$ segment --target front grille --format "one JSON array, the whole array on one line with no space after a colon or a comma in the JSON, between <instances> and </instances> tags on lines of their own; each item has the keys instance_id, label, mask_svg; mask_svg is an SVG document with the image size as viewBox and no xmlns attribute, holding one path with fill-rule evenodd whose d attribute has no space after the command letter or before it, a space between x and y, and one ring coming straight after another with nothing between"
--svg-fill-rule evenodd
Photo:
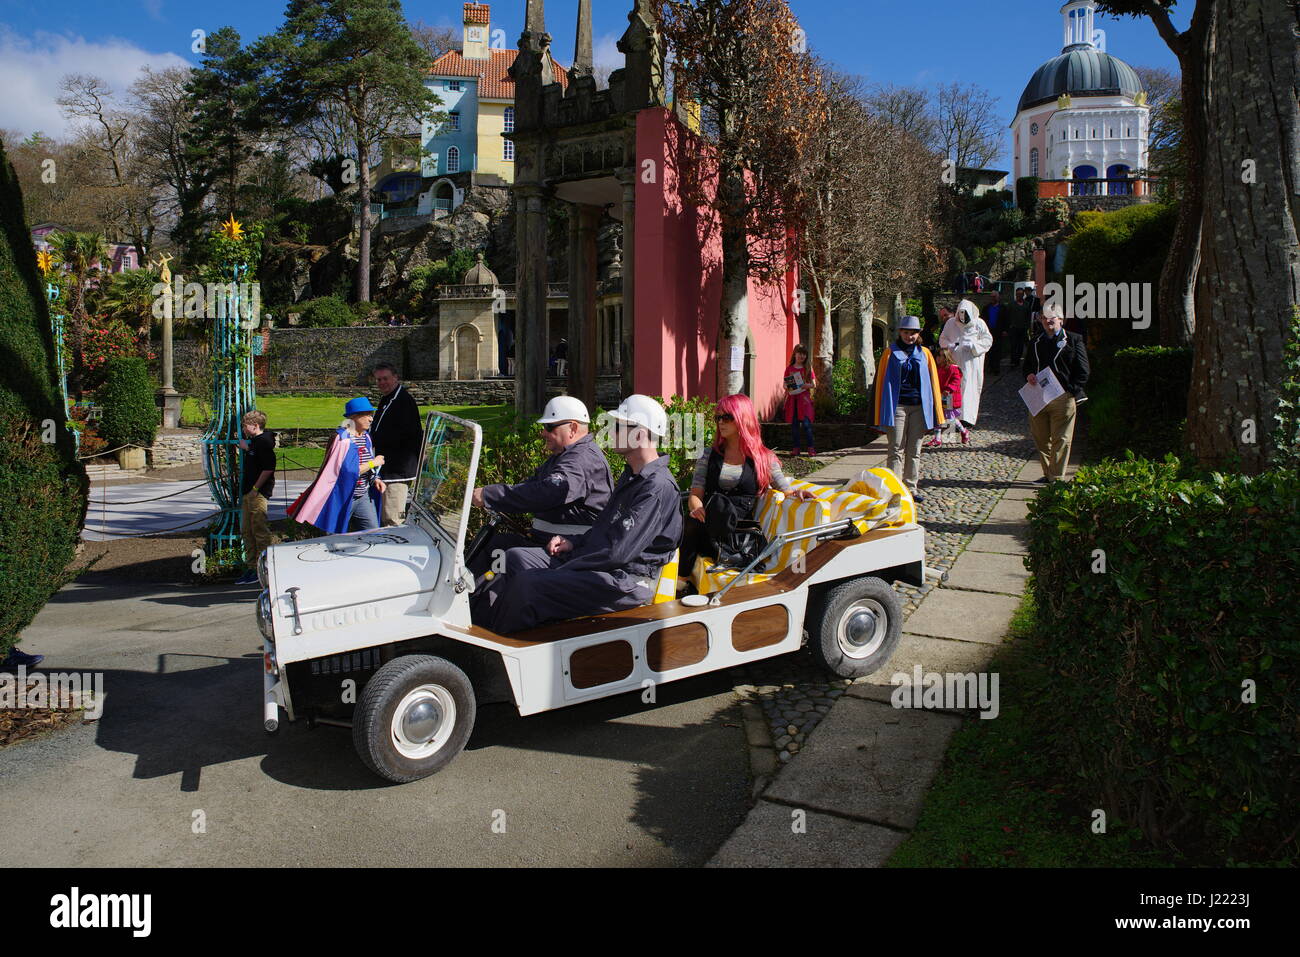
<instances>
[{"instance_id":1,"label":"front grille","mask_svg":"<svg viewBox=\"0 0 1300 957\"><path fill-rule=\"evenodd\" d=\"M379 649L373 648L355 652L347 653L310 661L310 674L315 676L374 670L381 665Z\"/></svg>"}]
</instances>

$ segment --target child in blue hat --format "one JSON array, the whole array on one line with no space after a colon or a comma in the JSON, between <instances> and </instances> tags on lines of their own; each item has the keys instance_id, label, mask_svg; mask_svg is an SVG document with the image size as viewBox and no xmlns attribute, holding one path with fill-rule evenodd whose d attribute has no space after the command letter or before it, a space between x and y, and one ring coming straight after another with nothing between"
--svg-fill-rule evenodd
<instances>
[{"instance_id":1,"label":"child in blue hat","mask_svg":"<svg viewBox=\"0 0 1300 957\"><path fill-rule=\"evenodd\" d=\"M309 523L329 533L345 532L353 527L363 530L378 529L380 506L385 485L378 475L385 457L375 454L369 431L376 410L368 398L359 397L347 401L344 411L346 420L333 439L320 472L312 483L289 508L288 515L298 521Z\"/></svg>"}]
</instances>

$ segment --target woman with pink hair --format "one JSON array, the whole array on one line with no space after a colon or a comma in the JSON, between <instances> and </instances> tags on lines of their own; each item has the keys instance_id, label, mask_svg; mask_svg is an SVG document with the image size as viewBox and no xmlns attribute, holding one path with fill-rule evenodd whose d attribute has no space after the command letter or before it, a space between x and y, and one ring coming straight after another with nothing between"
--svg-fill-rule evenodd
<instances>
[{"instance_id":1,"label":"woman with pink hair","mask_svg":"<svg viewBox=\"0 0 1300 957\"><path fill-rule=\"evenodd\" d=\"M735 393L720 400L715 411L716 437L714 445L703 453L697 461L688 500L688 516L684 529L679 566L685 576L690 575L698 555L717 558L717 549L706 525L709 513L724 505L734 508L741 520L752 519L759 496L770 487L803 499L814 498L813 493L805 491L791 491L791 481L783 472L776 456L763 442L757 417L749 396Z\"/></svg>"}]
</instances>

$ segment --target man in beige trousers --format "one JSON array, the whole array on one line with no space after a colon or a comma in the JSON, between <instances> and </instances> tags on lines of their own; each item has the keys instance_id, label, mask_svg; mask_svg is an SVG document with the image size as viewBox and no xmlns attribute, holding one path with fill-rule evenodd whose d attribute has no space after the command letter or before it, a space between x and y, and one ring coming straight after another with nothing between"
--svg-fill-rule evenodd
<instances>
[{"instance_id":1,"label":"man in beige trousers","mask_svg":"<svg viewBox=\"0 0 1300 957\"><path fill-rule=\"evenodd\" d=\"M1043 331L1030 345L1022 361L1022 373L1030 384L1037 385L1042 372L1050 370L1066 391L1047 404L1038 414L1030 416L1030 427L1038 453L1043 473L1040 483L1063 479L1069 459L1078 405L1087 400L1083 388L1089 379L1090 369L1086 346L1081 336L1064 330L1061 312L1056 303L1048 302L1042 306L1040 321Z\"/></svg>"}]
</instances>

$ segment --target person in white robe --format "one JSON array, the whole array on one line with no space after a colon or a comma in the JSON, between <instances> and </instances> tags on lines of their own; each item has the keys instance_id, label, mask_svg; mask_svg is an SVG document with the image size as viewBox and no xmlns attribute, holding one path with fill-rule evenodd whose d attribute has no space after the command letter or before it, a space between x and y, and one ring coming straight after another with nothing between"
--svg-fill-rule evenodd
<instances>
[{"instance_id":1,"label":"person in white robe","mask_svg":"<svg viewBox=\"0 0 1300 957\"><path fill-rule=\"evenodd\" d=\"M961 418L969 427L976 424L984 378L984 357L994 345L994 339L990 330L973 302L963 298L957 305L955 313L947 321L941 333L939 343L940 347L951 351L962 374L962 401Z\"/></svg>"}]
</instances>

